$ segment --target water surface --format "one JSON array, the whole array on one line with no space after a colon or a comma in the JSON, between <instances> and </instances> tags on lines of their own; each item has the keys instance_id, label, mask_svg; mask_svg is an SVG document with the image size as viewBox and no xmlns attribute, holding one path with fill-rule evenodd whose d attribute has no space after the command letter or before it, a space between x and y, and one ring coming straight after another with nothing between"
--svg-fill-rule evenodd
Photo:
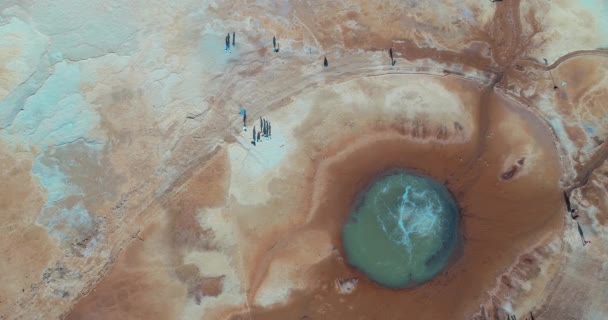
<instances>
[{"instance_id":1,"label":"water surface","mask_svg":"<svg viewBox=\"0 0 608 320\"><path fill-rule=\"evenodd\" d=\"M375 180L364 192L359 195L351 214L343 228L343 243L348 261L353 266L365 273L371 279L384 286L398 288L414 286L429 280L443 270L447 263L456 243L458 232L458 208L446 187L429 177L405 171L394 171Z\"/></svg>"}]
</instances>

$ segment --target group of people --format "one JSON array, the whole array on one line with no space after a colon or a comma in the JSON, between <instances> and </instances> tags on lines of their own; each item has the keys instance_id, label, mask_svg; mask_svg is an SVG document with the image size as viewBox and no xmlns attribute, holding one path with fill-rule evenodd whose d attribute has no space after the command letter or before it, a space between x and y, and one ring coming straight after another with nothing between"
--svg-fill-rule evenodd
<instances>
[{"instance_id":1,"label":"group of people","mask_svg":"<svg viewBox=\"0 0 608 320\"><path fill-rule=\"evenodd\" d=\"M262 141L261 139L263 136L266 140L270 140L272 135L271 134L272 127L270 122L260 116L260 131L256 131L255 124L253 127L252 138L252 142L251 140L252 145L256 146L256 144ZM243 117L243 131L247 131L247 115L245 109L240 109L240 113Z\"/></svg>"},{"instance_id":2,"label":"group of people","mask_svg":"<svg viewBox=\"0 0 608 320\"><path fill-rule=\"evenodd\" d=\"M227 54L230 50L231 42L231 38L230 33L227 33L227 35L225 39L225 50ZM233 32L232 35L232 46L235 47L235 32Z\"/></svg>"},{"instance_id":3,"label":"group of people","mask_svg":"<svg viewBox=\"0 0 608 320\"><path fill-rule=\"evenodd\" d=\"M231 44L231 37L230 33L227 33L225 40L225 49L226 53L230 52ZM273 36L272 43L273 41L273 52L278 53L280 49L280 45L277 41L276 36ZM396 63L396 60L394 60L392 47L389 50L389 55L391 60L391 64L393 67ZM232 47L235 47L235 32L233 32L232 35ZM328 67L328 62L327 57L324 57L324 59L323 63L324 67Z\"/></svg>"},{"instance_id":4,"label":"group of people","mask_svg":"<svg viewBox=\"0 0 608 320\"><path fill-rule=\"evenodd\" d=\"M260 117L260 131L257 131L257 135L256 132L256 128L254 124L253 129L253 135L252 142L251 140L252 145L256 146L256 143L262 142L261 137L263 136L267 141L271 139L271 123L265 119L264 119Z\"/></svg>"},{"instance_id":5,"label":"group of people","mask_svg":"<svg viewBox=\"0 0 608 320\"><path fill-rule=\"evenodd\" d=\"M255 124L253 127L253 138L251 142L255 147L257 142L258 143L262 141L261 139L262 135L267 140L271 140L271 126L270 122L260 117L260 131L256 131ZM228 32L225 39L225 49L227 53L230 51L231 43L234 48L236 36L234 31L232 34L232 44L231 41L231 36ZM240 113L243 117L243 131L247 131L247 117L245 109L241 109ZM273 36L272 43L273 41L273 52L279 52L280 46L277 41L276 36ZM394 66L396 62L393 57L393 52L391 47L389 53L391 60L391 64ZM323 63L324 67L328 67L329 63L328 62L327 57L324 57Z\"/></svg>"}]
</instances>

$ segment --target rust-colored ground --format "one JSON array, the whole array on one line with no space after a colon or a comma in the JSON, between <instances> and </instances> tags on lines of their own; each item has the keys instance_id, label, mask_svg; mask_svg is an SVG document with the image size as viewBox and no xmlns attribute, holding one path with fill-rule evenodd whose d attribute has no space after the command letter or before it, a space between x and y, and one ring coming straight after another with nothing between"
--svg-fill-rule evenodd
<instances>
[{"instance_id":1,"label":"rust-colored ground","mask_svg":"<svg viewBox=\"0 0 608 320\"><path fill-rule=\"evenodd\" d=\"M608 265L605 261L607 230L606 169L608 129L605 112L608 67L605 50L597 49L595 17L581 22L558 18L573 6L569 1L432 1L257 1L237 0L166 6L159 2L132 5L138 50L115 66L95 65L101 83L84 83L81 89L102 117L94 132L108 139L101 157L81 156L70 166L72 153L87 154L83 142L49 155L48 165L63 164L72 184L80 185L88 212L105 223L97 231L99 246L91 257L73 254L73 248L56 242L35 221L44 201L44 192L30 175L34 157L0 144L0 175L6 183L0 195L0 204L9 241L3 242L0 271L0 318L31 319L41 314L73 320L104 319L304 320L504 319L513 314L519 319L603 319L608 313L605 305ZM359 190L378 174L393 167L417 170L444 182L460 205L462 242L446 270L425 285L397 291L380 287L349 266L342 252L341 227ZM251 125L262 115L273 122L273 140L250 145ZM561 191L569 193L581 216L576 222L566 215ZM237 46L230 55L221 51L225 32L237 30ZM243 133L238 109L248 108L249 131ZM581 247L577 224L594 245ZM280 54L272 51L271 39L275 34L281 46ZM387 49L392 47L397 64L391 67ZM341 283L354 283L352 290L340 290ZM590 35L579 42L577 34ZM330 66L321 66L325 56Z\"/></svg>"},{"instance_id":2,"label":"rust-colored ground","mask_svg":"<svg viewBox=\"0 0 608 320\"><path fill-rule=\"evenodd\" d=\"M300 139L295 150L286 158L269 184L271 198L258 205L243 205L235 198L232 205L222 210L225 215L235 219L238 232L241 278L247 303L233 308L221 308L203 317L257 319L400 319L406 311L421 319L443 319L457 314L463 317L473 316L489 297L486 292L496 286L498 276L501 283L511 286L512 276L501 276L514 261L523 260L523 266L516 267L517 273L529 278L538 276L540 261L532 255L520 257L529 247L541 247L562 229L562 196L557 181L561 175L558 158L547 129L527 111L523 110L513 102L478 87L472 82L455 78L426 80L457 91L463 105L463 119L444 114L441 110L452 106L438 107L436 119L424 120L423 114L394 119L379 99L386 92L400 88L395 80L408 78L393 77L364 80L316 95L319 102L293 131ZM341 229L358 191L379 173L392 168L412 168L428 174L445 183L461 206L461 230L463 241L450 266L431 282L412 289L394 290L379 287L348 266L342 253ZM146 228L152 234L164 235L172 245L167 253L175 258L163 258L164 275L155 274L134 282L123 271L121 259L94 293L86 297L70 315L70 319L85 319L87 314L107 314L109 305L104 307L101 296L117 296L116 285L109 285L113 279L129 279L127 283L146 283L155 279L172 279L186 283L177 296L197 304L221 295L222 277L199 277L206 269L173 261L185 250L218 250L213 231L201 229L197 221L205 212L197 214L191 208L218 207L227 175L219 175L229 163L221 151L212 158L201 172L193 175L183 187L177 188L167 206L173 219L162 232L156 224ZM358 106L337 106L330 110L326 108L341 99L331 95L349 94L353 86L367 87L373 105L363 108L359 117L351 112ZM278 299L284 303L266 305L268 292L281 287L281 280L294 282L291 294ZM335 287L336 280L358 278L358 284L352 294L343 295ZM174 300L170 294L159 309L168 312L174 304L188 305L184 300ZM500 307L483 312L484 316L499 317L505 314ZM163 250L158 253L149 252L139 258L151 264ZM131 289L136 297L150 291L138 285ZM141 272L159 272L152 265ZM204 182L211 182L218 187L208 188ZM142 307L148 303L135 300L135 304ZM144 232L144 244L150 241ZM126 253L120 259L135 255Z\"/></svg>"},{"instance_id":3,"label":"rust-colored ground","mask_svg":"<svg viewBox=\"0 0 608 320\"><path fill-rule=\"evenodd\" d=\"M320 160L312 168L315 179L308 184L311 194L316 187L323 190L318 206L308 213L313 217L309 224L299 225L283 236L292 238L312 230L322 230L330 236L331 245L338 250L320 264L306 271L307 277L313 283L312 290L297 291L286 305L269 308L254 308L251 319L406 319L414 315L417 319L447 319L454 316L461 318L479 311L480 302L487 297L485 291L494 286L498 275L527 248L547 239L561 228L561 195L557 182L560 176L559 164L552 144L544 143L534 146L542 151L532 164L527 162L524 153L511 164L520 170L527 166L533 166L525 175L516 173L509 179L504 179L504 158L519 147L509 131L500 128L506 119L512 120L511 129L528 131L532 139L548 142L548 133L529 120L529 115L514 115L513 106L492 94L485 104L474 107L474 114L482 107L487 109L488 132L495 132L488 141L474 140L467 144L414 143L409 139L411 131L399 128L399 123L391 123L391 128L368 127L355 137L344 137L327 149L319 152ZM465 241L448 268L431 282L412 289L395 290L379 287L348 266L342 253L341 229L357 193L376 175L390 168L413 168L445 182L461 206L461 231ZM334 287L335 280L354 278L359 278L357 289L351 295L341 295ZM256 262L252 274L255 280L267 272L265 263ZM260 255L264 261L272 260L273 254L261 246ZM292 199L302 198L302 189L294 194L284 195ZM249 294L255 296L257 280ZM480 143L485 146L477 156L477 149ZM267 242L278 242L274 234ZM311 153L309 149L302 152L301 157Z\"/></svg>"}]
</instances>

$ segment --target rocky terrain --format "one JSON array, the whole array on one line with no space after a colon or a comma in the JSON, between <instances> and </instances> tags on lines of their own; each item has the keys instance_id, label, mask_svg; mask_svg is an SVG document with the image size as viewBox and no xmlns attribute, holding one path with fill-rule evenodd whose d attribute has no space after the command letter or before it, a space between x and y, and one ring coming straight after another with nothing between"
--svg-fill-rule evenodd
<instances>
[{"instance_id":1,"label":"rocky terrain","mask_svg":"<svg viewBox=\"0 0 608 320\"><path fill-rule=\"evenodd\" d=\"M330 1L0 0L0 253L0 319L410 319L507 319L608 319L608 143L608 3L601 0L506 0L493 2L474 0ZM391 167L415 168L445 183L461 206L463 243L447 270L427 284L406 290L390 290L374 284L345 262L339 232L356 192L377 173ZM272 139L252 145L252 130L262 116L272 122ZM563 200L564 190L580 217L572 219ZM237 37L229 52L224 51L226 33ZM240 110L247 109L248 127L244 132ZM273 35L280 50L273 50Z\"/></svg>"}]
</instances>

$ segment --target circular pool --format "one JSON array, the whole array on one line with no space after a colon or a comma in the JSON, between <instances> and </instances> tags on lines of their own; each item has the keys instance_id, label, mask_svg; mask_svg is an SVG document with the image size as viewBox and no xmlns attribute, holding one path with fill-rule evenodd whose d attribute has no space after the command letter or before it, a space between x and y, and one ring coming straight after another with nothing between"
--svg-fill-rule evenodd
<instances>
[{"instance_id":1,"label":"circular pool","mask_svg":"<svg viewBox=\"0 0 608 320\"><path fill-rule=\"evenodd\" d=\"M429 177L401 170L387 173L378 178L359 194L348 219L342 229L342 241L349 264L366 274L371 279L381 285L393 288L411 287L426 282L442 271L447 264L458 239L458 207L446 187Z\"/></svg>"}]
</instances>

